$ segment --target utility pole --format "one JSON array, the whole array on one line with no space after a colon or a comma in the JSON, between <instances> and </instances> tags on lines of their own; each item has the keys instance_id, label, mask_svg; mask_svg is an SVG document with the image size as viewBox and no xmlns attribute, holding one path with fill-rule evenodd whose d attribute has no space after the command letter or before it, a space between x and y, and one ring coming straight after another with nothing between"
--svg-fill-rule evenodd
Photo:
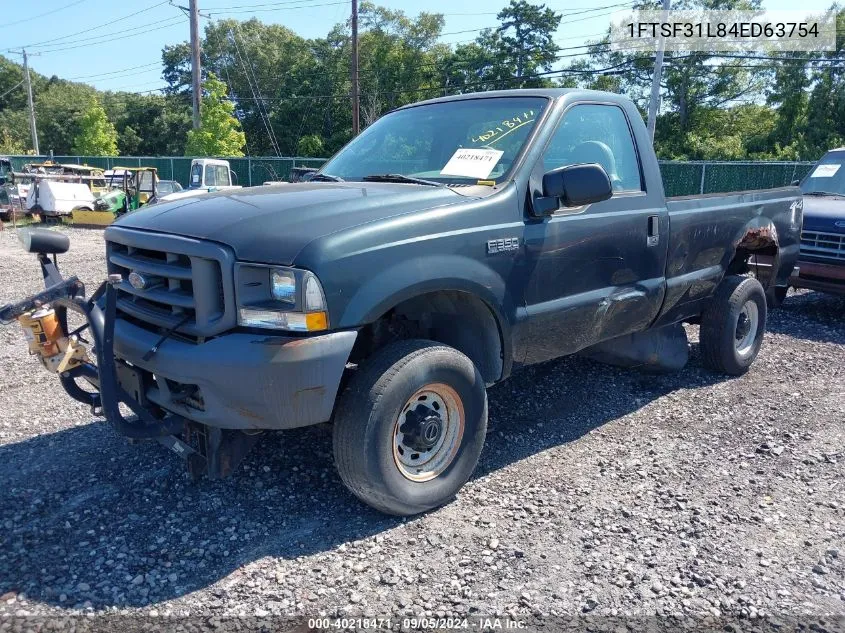
<instances>
[{"instance_id":1,"label":"utility pole","mask_svg":"<svg viewBox=\"0 0 845 633\"><path fill-rule=\"evenodd\" d=\"M352 127L353 136L357 136L360 131L360 106L359 83L359 65L358 42L358 0L352 0L352 15L351 19L352 35L351 48L352 46L351 76L352 116L353 114Z\"/></svg>"},{"instance_id":2,"label":"utility pole","mask_svg":"<svg viewBox=\"0 0 845 633\"><path fill-rule=\"evenodd\" d=\"M660 96L660 89L665 48L665 38L661 36L658 40L658 49L656 53L655 63L652 81L650 100L649 104L647 126L651 141L654 141L656 122L656 118L659 106ZM671 0L663 0L663 9L662 20L665 24L668 19L668 13L670 8Z\"/></svg>"},{"instance_id":3,"label":"utility pole","mask_svg":"<svg viewBox=\"0 0 845 633\"><path fill-rule=\"evenodd\" d=\"M201 79L200 43L199 24L199 15L198 0L189 0L191 52L193 123L193 129L199 129L200 125Z\"/></svg>"},{"instance_id":4,"label":"utility pole","mask_svg":"<svg viewBox=\"0 0 845 633\"><path fill-rule=\"evenodd\" d=\"M12 52L17 52L22 55L23 59L24 79L27 95L31 134L33 147L35 155L40 155L36 124L35 114L32 90L28 61L28 57L25 48L20 51L9 51Z\"/></svg>"}]
</instances>

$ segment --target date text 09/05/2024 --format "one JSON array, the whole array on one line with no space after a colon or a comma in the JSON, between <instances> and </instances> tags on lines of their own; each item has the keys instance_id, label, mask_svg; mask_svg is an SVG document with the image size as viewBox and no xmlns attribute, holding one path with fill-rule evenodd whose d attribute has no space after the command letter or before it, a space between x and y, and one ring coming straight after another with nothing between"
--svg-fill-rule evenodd
<instances>
[{"instance_id":1,"label":"date text 09/05/2024","mask_svg":"<svg viewBox=\"0 0 845 633\"><path fill-rule=\"evenodd\" d=\"M372 617L310 618L307 624L309 629L318 630L369 629L377 630L381 629L390 630L398 624L401 630L437 629L444 630L521 630L526 628L526 622L506 618L477 616L472 618L405 617L400 620L387 617Z\"/></svg>"}]
</instances>

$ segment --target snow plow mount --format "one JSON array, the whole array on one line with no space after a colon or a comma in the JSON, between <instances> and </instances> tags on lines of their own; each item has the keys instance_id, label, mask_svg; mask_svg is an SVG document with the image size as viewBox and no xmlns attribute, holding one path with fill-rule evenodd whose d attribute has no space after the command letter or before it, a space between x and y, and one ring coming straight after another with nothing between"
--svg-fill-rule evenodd
<instances>
[{"instance_id":1,"label":"snow plow mount","mask_svg":"<svg viewBox=\"0 0 845 633\"><path fill-rule=\"evenodd\" d=\"M182 432L188 420L175 414L162 414L159 418L144 408L122 388L118 381L114 348L114 333L117 291L115 286L120 282L120 275L110 275L87 300L84 285L75 277L63 279L57 268L55 256L68 250L68 241L65 236L45 229L34 229L22 232L21 239L27 251L35 253L40 264L46 289L22 301L0 307L0 323L7 324L17 321L22 325L29 341L30 352L39 355L42 366L58 374L62 386L70 397L89 406L95 415L102 415L117 432L132 439L154 439ZM67 310L81 314L87 323L73 332L68 333ZM127 419L120 411L121 402L131 410L138 420ZM77 379L83 379L97 390L88 391L77 384ZM83 334L87 329L92 340L90 351L84 344ZM88 355L92 350L96 363L92 363Z\"/></svg>"}]
</instances>

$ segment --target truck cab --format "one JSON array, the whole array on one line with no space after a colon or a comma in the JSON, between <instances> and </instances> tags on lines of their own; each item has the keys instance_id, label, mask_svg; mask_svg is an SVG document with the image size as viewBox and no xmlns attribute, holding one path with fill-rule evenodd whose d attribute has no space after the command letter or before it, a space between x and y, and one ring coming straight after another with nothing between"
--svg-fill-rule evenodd
<instances>
[{"instance_id":1,"label":"truck cab","mask_svg":"<svg viewBox=\"0 0 845 633\"><path fill-rule=\"evenodd\" d=\"M228 161L219 159L201 158L192 159L189 175L188 189L175 192L162 197L161 200L165 201L178 200L216 191L241 188L240 186L232 183L236 180L236 176L231 169Z\"/></svg>"}]
</instances>

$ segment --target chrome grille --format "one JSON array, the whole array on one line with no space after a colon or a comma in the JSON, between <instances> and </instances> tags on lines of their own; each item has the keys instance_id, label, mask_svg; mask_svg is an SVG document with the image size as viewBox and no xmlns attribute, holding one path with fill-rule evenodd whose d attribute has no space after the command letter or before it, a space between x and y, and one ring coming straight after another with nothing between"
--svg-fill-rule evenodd
<instances>
[{"instance_id":1,"label":"chrome grille","mask_svg":"<svg viewBox=\"0 0 845 633\"><path fill-rule=\"evenodd\" d=\"M837 262L845 262L845 234L841 234L810 231L803 231L801 235L801 241L800 252L803 255L830 260Z\"/></svg>"},{"instance_id":2,"label":"chrome grille","mask_svg":"<svg viewBox=\"0 0 845 633\"><path fill-rule=\"evenodd\" d=\"M221 246L188 238L137 232L113 227L106 234L109 273L119 273L123 280L118 287L117 310L138 324L156 330L173 329L189 336L204 337L219 333L235 324L235 316L232 277L232 255ZM133 287L128 279L133 272L152 280L151 284L143 288Z\"/></svg>"}]
</instances>

